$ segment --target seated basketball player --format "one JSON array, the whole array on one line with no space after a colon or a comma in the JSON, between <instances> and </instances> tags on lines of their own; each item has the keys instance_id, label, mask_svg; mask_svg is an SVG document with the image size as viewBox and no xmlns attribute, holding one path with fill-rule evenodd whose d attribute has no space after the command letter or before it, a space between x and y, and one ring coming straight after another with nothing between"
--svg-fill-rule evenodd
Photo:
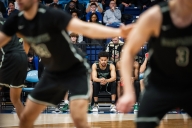
<instances>
[{"instance_id":1,"label":"seated basketball player","mask_svg":"<svg viewBox=\"0 0 192 128\"><path fill-rule=\"evenodd\" d=\"M98 111L98 95L101 90L103 90L107 92L109 92L110 95L111 93L111 102L112 104L110 110L112 112L116 112L115 100L116 98L116 88L117 90L116 83L116 77L115 66L113 64L109 64L108 62L108 58L109 56L107 52L101 52L98 54L99 62L100 63L95 63L92 65L92 69L93 87L93 92L94 102L95 104L92 111Z\"/></svg>"},{"instance_id":2,"label":"seated basketball player","mask_svg":"<svg viewBox=\"0 0 192 128\"><path fill-rule=\"evenodd\" d=\"M20 117L20 128L32 128L34 122L42 111L46 108L47 105L55 106L60 103L67 91L70 90L71 94L70 99L70 112L73 120L76 127L81 128L85 128L89 127L87 120L87 116L88 100L90 96L89 85L89 74L90 70L89 65L84 58L83 54L78 49L74 48L66 31L72 31L76 33L80 33L91 38L108 38L118 36L124 37L128 34L132 27L131 26L125 27L118 29L105 27L101 25L97 24L84 22L76 18L71 18L71 16L62 10L46 7L40 4L38 0L18 0L21 12L15 13L10 16L4 24L0 33L0 47L1 47L8 43L13 35L16 33L20 34L27 43L24 43L34 49L37 55L40 57L45 69L40 80L37 84L35 88L28 97L25 107Z\"/></svg>"},{"instance_id":3,"label":"seated basketball player","mask_svg":"<svg viewBox=\"0 0 192 128\"><path fill-rule=\"evenodd\" d=\"M192 0L173 0L169 2L164 2L151 8L144 13L140 17L136 24L136 26L129 35L127 44L124 48L121 65L123 70L121 72L124 79L124 91L123 95L119 100L117 106L118 110L122 112L126 112L130 110L132 106L135 102L135 96L133 93L133 89L130 78L132 74L131 70L133 65L133 57L138 53L139 49L143 46L145 42L149 40L149 59L150 63L145 74L145 90L141 98L140 107L136 118L137 128L155 128L159 124L161 120L168 111L177 107L181 107L192 117L192 103L189 101L192 101L192 83L191 79L192 69L192 25ZM135 39L135 34L137 36Z\"/></svg>"}]
</instances>

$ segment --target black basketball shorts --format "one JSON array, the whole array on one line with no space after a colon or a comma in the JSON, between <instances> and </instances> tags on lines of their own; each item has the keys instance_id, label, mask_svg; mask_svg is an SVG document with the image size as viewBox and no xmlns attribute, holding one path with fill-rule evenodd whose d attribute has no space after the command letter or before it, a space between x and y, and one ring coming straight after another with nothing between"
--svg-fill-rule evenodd
<instances>
[{"instance_id":1,"label":"black basketball shorts","mask_svg":"<svg viewBox=\"0 0 192 128\"><path fill-rule=\"evenodd\" d=\"M48 106L55 106L59 104L64 98L65 95L69 90L71 94L70 99L70 100L83 99L84 99L88 100L90 96L90 92L89 88L90 88L89 82L90 84L90 80L88 68L87 70L85 66L84 66L80 67L74 67L70 70L63 72L50 72L45 69L40 80L35 87L35 88L28 96L28 98L32 101L36 103L41 104Z\"/></svg>"},{"instance_id":2,"label":"black basketball shorts","mask_svg":"<svg viewBox=\"0 0 192 128\"><path fill-rule=\"evenodd\" d=\"M136 120L137 126L137 128L154 128L159 124L161 119L163 118L166 113L173 109L177 108L181 108L185 110L191 117L192 115L192 102L191 104L192 98L192 87L191 85L187 85L187 86L181 84L179 85L175 85L171 87L167 84L168 85L162 85L162 87L158 86L157 86L154 84L149 83L146 87L142 95L140 100L141 100L139 109Z\"/></svg>"},{"instance_id":3,"label":"black basketball shorts","mask_svg":"<svg viewBox=\"0 0 192 128\"><path fill-rule=\"evenodd\" d=\"M0 64L0 85L3 86L15 88L20 88L25 86L24 83L25 77L26 79L27 71L27 64L28 66L27 60L27 56L25 52L12 52L14 53L10 53L3 55Z\"/></svg>"}]
</instances>

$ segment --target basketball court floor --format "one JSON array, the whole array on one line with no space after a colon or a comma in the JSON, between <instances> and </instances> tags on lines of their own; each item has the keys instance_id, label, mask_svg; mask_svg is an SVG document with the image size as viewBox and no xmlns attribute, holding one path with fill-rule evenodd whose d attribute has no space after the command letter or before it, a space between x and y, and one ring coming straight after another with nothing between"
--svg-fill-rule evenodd
<instances>
[{"instance_id":1,"label":"basketball court floor","mask_svg":"<svg viewBox=\"0 0 192 128\"><path fill-rule=\"evenodd\" d=\"M91 127L94 128L135 128L134 121L136 114L132 113L128 114L116 113L88 113L88 121ZM38 118L35 123L35 128L75 128L72 121L70 116L69 113L42 113ZM187 114L167 114L161 122L159 127L157 128L192 128L192 122L190 118ZM17 115L14 113L1 113L0 116L0 128L18 128L18 123L19 121Z\"/></svg>"}]
</instances>

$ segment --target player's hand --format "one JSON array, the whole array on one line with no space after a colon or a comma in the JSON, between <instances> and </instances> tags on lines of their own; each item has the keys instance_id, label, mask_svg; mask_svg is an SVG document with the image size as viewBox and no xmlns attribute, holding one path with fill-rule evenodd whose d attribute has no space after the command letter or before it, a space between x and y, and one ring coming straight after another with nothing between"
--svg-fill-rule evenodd
<instances>
[{"instance_id":1,"label":"player's hand","mask_svg":"<svg viewBox=\"0 0 192 128\"><path fill-rule=\"evenodd\" d=\"M121 37L126 38L127 38L128 35L134 27L134 24L130 24L125 26L125 25L122 24L120 27L121 31Z\"/></svg>"},{"instance_id":2,"label":"player's hand","mask_svg":"<svg viewBox=\"0 0 192 128\"><path fill-rule=\"evenodd\" d=\"M118 111L121 112L125 113L131 111L133 106L135 103L135 94L133 93L129 93L131 94L123 94L122 97L120 97L118 101L116 106Z\"/></svg>"}]
</instances>

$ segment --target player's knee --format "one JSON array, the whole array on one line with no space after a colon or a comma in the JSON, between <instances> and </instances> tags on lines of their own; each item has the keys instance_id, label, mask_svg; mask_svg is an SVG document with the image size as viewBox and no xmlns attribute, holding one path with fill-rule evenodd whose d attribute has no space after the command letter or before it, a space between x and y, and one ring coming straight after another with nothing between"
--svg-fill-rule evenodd
<instances>
[{"instance_id":1,"label":"player's knee","mask_svg":"<svg viewBox=\"0 0 192 128\"><path fill-rule=\"evenodd\" d=\"M17 104L21 102L20 97L10 97L10 99L13 104Z\"/></svg>"},{"instance_id":2,"label":"player's knee","mask_svg":"<svg viewBox=\"0 0 192 128\"><path fill-rule=\"evenodd\" d=\"M29 116L25 115L27 114L21 113L20 118L20 124L23 124L28 122L29 118Z\"/></svg>"}]
</instances>

